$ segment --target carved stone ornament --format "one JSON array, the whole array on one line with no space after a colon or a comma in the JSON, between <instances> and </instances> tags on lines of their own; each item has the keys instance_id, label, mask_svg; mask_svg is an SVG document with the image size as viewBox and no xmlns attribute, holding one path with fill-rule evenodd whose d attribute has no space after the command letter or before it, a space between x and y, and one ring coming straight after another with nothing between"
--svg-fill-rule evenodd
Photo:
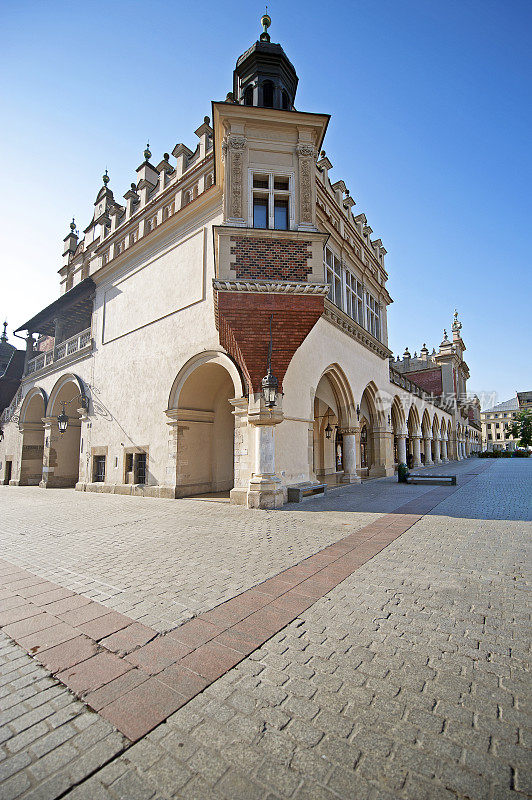
<instances>
[{"instance_id":1,"label":"carved stone ornament","mask_svg":"<svg viewBox=\"0 0 532 800\"><path fill-rule=\"evenodd\" d=\"M243 152L247 143L246 137L238 135L229 135L227 138L227 147L230 152L230 167L229 171L230 187L229 216L238 219L242 218L242 184L243 162Z\"/></svg>"},{"instance_id":2,"label":"carved stone ornament","mask_svg":"<svg viewBox=\"0 0 532 800\"><path fill-rule=\"evenodd\" d=\"M299 159L299 183L300 205L300 222L305 223L312 224L312 174L315 152L313 145L299 143L296 148Z\"/></svg>"},{"instance_id":3,"label":"carved stone ornament","mask_svg":"<svg viewBox=\"0 0 532 800\"><path fill-rule=\"evenodd\" d=\"M296 150L299 157L313 157L315 154L315 149L313 145L309 144L303 144L301 143L297 145Z\"/></svg>"},{"instance_id":4,"label":"carved stone ornament","mask_svg":"<svg viewBox=\"0 0 532 800\"><path fill-rule=\"evenodd\" d=\"M353 428L341 428L339 432L343 435L355 435L359 432L359 428Z\"/></svg>"}]
</instances>

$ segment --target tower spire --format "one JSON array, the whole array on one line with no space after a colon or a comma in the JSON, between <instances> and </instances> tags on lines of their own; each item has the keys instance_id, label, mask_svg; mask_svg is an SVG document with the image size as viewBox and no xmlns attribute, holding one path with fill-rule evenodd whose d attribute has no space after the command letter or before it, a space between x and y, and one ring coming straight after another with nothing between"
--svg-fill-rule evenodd
<instances>
[{"instance_id":1,"label":"tower spire","mask_svg":"<svg viewBox=\"0 0 532 800\"><path fill-rule=\"evenodd\" d=\"M268 32L268 28L270 27L271 23L271 19L267 12L267 5L265 14L261 17L261 24L263 27L263 31L260 36L260 41L266 42L270 42L270 36Z\"/></svg>"},{"instance_id":2,"label":"tower spire","mask_svg":"<svg viewBox=\"0 0 532 800\"><path fill-rule=\"evenodd\" d=\"M7 342L7 321L4 321L3 326L4 329L0 339L3 342Z\"/></svg>"}]
</instances>

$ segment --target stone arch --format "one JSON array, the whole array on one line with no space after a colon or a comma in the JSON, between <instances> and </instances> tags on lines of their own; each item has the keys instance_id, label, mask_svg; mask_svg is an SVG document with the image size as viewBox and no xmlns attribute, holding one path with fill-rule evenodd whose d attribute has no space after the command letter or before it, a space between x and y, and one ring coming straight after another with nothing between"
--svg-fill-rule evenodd
<instances>
[{"instance_id":1,"label":"stone arch","mask_svg":"<svg viewBox=\"0 0 532 800\"><path fill-rule=\"evenodd\" d=\"M180 395L182 389L185 382L192 373L199 367L205 364L218 364L226 369L231 377L234 388L234 398L241 398L244 394L242 378L236 365L228 355L220 351L205 351L194 356L187 361L179 371L174 381L169 395L168 406L168 410L178 408Z\"/></svg>"},{"instance_id":2,"label":"stone arch","mask_svg":"<svg viewBox=\"0 0 532 800\"><path fill-rule=\"evenodd\" d=\"M73 373L64 373L56 382L50 394L46 407L46 415L50 416L54 414L57 416L61 409L59 407L59 412L57 410L57 400L59 395L67 384L72 383L75 389L72 393L72 397L79 395L86 400L86 391L84 383L78 376Z\"/></svg>"},{"instance_id":3,"label":"stone arch","mask_svg":"<svg viewBox=\"0 0 532 800\"><path fill-rule=\"evenodd\" d=\"M207 351L191 358L181 369L175 379L170 392L167 414L172 430L171 456L175 462L175 496L182 497L217 492L227 492L235 487L235 418L231 401L237 400L243 396L242 380L234 362L225 354L218 351Z\"/></svg>"},{"instance_id":4,"label":"stone arch","mask_svg":"<svg viewBox=\"0 0 532 800\"><path fill-rule=\"evenodd\" d=\"M19 483L21 485L38 485L42 479L44 448L44 419L46 411L47 397L43 389L34 386L25 396L19 414L19 428L22 433L22 444Z\"/></svg>"},{"instance_id":5,"label":"stone arch","mask_svg":"<svg viewBox=\"0 0 532 800\"><path fill-rule=\"evenodd\" d=\"M19 416L19 426L27 421L28 410L32 400L35 402L35 398L40 397L43 405L43 412L41 416L45 416L48 400L46 392L41 387L33 386L25 396L20 409ZM29 415L33 418L33 414Z\"/></svg>"},{"instance_id":6,"label":"stone arch","mask_svg":"<svg viewBox=\"0 0 532 800\"><path fill-rule=\"evenodd\" d=\"M78 376L72 373L65 373L56 382L52 390L47 404L45 421L48 427L48 431L46 436L43 463L43 477L41 485L47 487L74 487L79 479L80 461L81 427L81 417L80 410L86 406L87 402L84 383ZM65 433L60 434L58 429L57 420L58 415L62 412L63 404L68 418L68 424Z\"/></svg>"},{"instance_id":7,"label":"stone arch","mask_svg":"<svg viewBox=\"0 0 532 800\"><path fill-rule=\"evenodd\" d=\"M392 434L393 436L393 450L394 464L398 464L406 460L406 448L405 443L399 441L399 437L404 438L407 434L407 430L405 414L402 402L399 396L395 395L393 398L390 410Z\"/></svg>"},{"instance_id":8,"label":"stone arch","mask_svg":"<svg viewBox=\"0 0 532 800\"><path fill-rule=\"evenodd\" d=\"M323 479L327 476L333 476L336 482L338 474L344 472L343 437L345 431L350 431L353 425L354 407L354 399L350 385L344 372L337 363L333 363L322 372L314 393L313 410L313 442L312 453L313 459L312 470L317 477Z\"/></svg>"}]
</instances>

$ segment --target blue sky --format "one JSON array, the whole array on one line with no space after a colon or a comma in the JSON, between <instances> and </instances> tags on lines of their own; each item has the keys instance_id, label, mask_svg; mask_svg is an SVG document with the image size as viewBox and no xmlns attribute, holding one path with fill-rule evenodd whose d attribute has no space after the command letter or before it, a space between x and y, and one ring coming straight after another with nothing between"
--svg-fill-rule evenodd
<instances>
[{"instance_id":1,"label":"blue sky","mask_svg":"<svg viewBox=\"0 0 532 800\"><path fill-rule=\"evenodd\" d=\"M456 307L460 312L471 375L468 388L506 399L532 387L530 344L532 289L529 249L525 237L531 226L531 187L532 71L531 54L532 6L531 0L382 0L276 3L269 3L272 41L280 42L297 69L300 81L296 101L297 109L330 113L332 117L324 147L334 167L331 179L344 179L357 205L387 249L388 288L395 302L389 309L389 344L395 353L438 345ZM120 198L133 180L148 138L156 161L179 141L195 147L194 131L210 111L210 99L223 99L231 86L234 61L258 36L264 5L255 2L195 3L125 0L88 0L84 3L18 1L3 7L0 103L4 181L0 197L1 315L7 316L12 329L57 297L62 242L73 214L80 228L87 226L104 169L108 167L114 193Z\"/></svg>"}]
</instances>

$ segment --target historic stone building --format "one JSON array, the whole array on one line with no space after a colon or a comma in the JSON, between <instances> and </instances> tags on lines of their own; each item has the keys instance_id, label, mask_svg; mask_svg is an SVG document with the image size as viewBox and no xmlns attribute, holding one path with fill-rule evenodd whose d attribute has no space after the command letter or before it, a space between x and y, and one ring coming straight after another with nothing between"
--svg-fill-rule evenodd
<instances>
[{"instance_id":1,"label":"historic stone building","mask_svg":"<svg viewBox=\"0 0 532 800\"><path fill-rule=\"evenodd\" d=\"M386 250L362 213L353 213L355 203L342 179L330 182L331 163L322 148L330 116L296 110L297 73L279 44L271 43L266 15L260 37L236 62L232 91L197 128L195 149L180 143L155 164L148 145L134 181L121 199L114 197L107 171L95 201L93 216L80 239L73 221L64 242L60 298L19 327L27 336L24 376L18 393L4 415L0 458L3 482L172 497L230 490L231 501L254 507L277 507L286 500L287 486L305 481L358 482L361 478L392 475L396 464L409 459L416 466L465 457L478 446L477 430L465 399L467 374L458 319L453 326L453 342L443 341L438 355L422 355L419 364L395 361L388 347Z\"/></svg>"},{"instance_id":2,"label":"historic stone building","mask_svg":"<svg viewBox=\"0 0 532 800\"><path fill-rule=\"evenodd\" d=\"M519 412L532 410L532 392L517 392L515 397L494 406L481 412L482 436L483 448L487 450L516 450L517 442L507 429L508 425L514 421Z\"/></svg>"}]
</instances>

